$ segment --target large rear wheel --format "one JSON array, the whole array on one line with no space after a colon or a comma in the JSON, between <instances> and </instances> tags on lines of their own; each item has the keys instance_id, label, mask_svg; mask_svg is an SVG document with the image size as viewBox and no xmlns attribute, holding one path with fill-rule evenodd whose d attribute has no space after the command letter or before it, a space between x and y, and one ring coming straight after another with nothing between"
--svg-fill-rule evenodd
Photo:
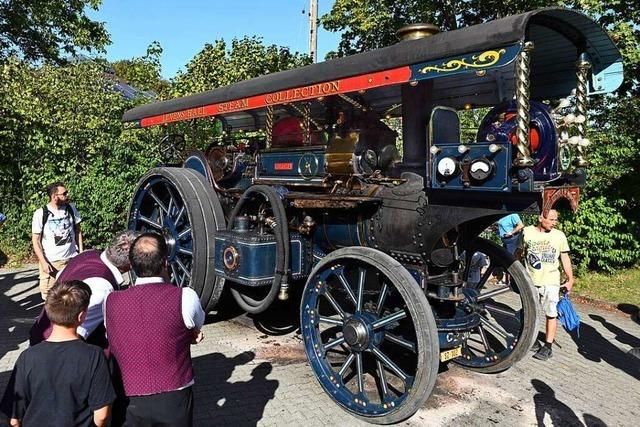
<instances>
[{"instance_id":1,"label":"large rear wheel","mask_svg":"<svg viewBox=\"0 0 640 427\"><path fill-rule=\"evenodd\" d=\"M164 236L169 249L169 272L172 283L180 287L189 286L198 293L203 308L208 311L212 309L218 301L225 282L216 276L214 239L217 231L225 228L224 214L217 196L212 187L200 173L186 168L162 167L150 170L140 180L133 198L129 215L129 228L141 232L155 232Z\"/></svg>"},{"instance_id":2,"label":"large rear wheel","mask_svg":"<svg viewBox=\"0 0 640 427\"><path fill-rule=\"evenodd\" d=\"M312 272L307 282L301 302L301 327L307 356L317 378L328 395L344 409L360 419L377 424L387 424L401 421L413 415L429 396L433 388L439 365L438 336L434 317L425 295L408 271L390 256L371 248L351 247L337 250L321 260Z\"/></svg>"}]
</instances>

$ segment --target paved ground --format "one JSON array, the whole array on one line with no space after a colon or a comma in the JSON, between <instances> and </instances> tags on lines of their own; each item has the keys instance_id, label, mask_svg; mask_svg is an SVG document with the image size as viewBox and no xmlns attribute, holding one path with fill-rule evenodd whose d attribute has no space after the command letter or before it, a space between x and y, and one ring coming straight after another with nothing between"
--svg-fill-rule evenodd
<instances>
[{"instance_id":1,"label":"paved ground","mask_svg":"<svg viewBox=\"0 0 640 427\"><path fill-rule=\"evenodd\" d=\"M565 426L636 426L640 412L640 360L626 353L631 347L640 347L640 325L620 313L584 305L576 305L583 320L580 339L575 341L566 333L560 331L553 359L548 362L540 362L529 357L507 372L497 375L474 374L451 365L439 375L435 391L422 409L404 424L415 426L497 425L502 426L560 425ZM342 411L323 393L306 361L299 337L294 331L278 336L266 334L288 318L258 320L239 315L230 309L208 317L204 331L205 341L193 349L197 380L196 389L196 426L231 425L291 426L296 425L320 426L329 425L354 426L363 424ZM27 331L41 306L34 269L0 270L0 390L4 390L11 370L19 353L26 348Z\"/></svg>"}]
</instances>

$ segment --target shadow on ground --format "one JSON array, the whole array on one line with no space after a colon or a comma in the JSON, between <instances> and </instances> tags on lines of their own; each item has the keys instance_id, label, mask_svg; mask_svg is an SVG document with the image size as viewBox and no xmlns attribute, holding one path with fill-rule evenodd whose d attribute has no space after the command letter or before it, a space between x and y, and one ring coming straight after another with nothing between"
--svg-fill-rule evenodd
<instances>
[{"instance_id":1,"label":"shadow on ground","mask_svg":"<svg viewBox=\"0 0 640 427\"><path fill-rule=\"evenodd\" d=\"M625 352L605 338L592 326L581 321L579 332L579 336L575 333L569 334L577 346L579 354L591 361L599 363L603 361L636 379L640 380L640 365L635 357ZM640 346L640 339L632 335L598 315L591 314L589 317L594 320L601 323L605 328L615 335L615 339L619 342L634 347Z\"/></svg>"},{"instance_id":2,"label":"shadow on ground","mask_svg":"<svg viewBox=\"0 0 640 427\"><path fill-rule=\"evenodd\" d=\"M533 398L535 406L536 421L538 426L546 426L545 417L550 420L549 426L559 426L602 427L606 427L606 424L600 419L590 414L584 414L584 424L570 407L556 398L554 390L546 383L538 379L532 379L531 383L537 392Z\"/></svg>"},{"instance_id":3,"label":"shadow on ground","mask_svg":"<svg viewBox=\"0 0 640 427\"><path fill-rule=\"evenodd\" d=\"M196 382L195 389L194 426L214 426L223 425L246 426L254 426L262 419L265 407L272 400L279 385L278 381L267 378L272 371L272 364L265 362L255 365L250 374L251 380L231 382L230 379L235 369L239 366L249 364L255 357L254 352L245 352L232 357L228 357L220 353L214 353L198 357L193 359ZM215 402L212 410L202 408L205 402ZM213 405L207 404L209 409Z\"/></svg>"},{"instance_id":4,"label":"shadow on ground","mask_svg":"<svg viewBox=\"0 0 640 427\"><path fill-rule=\"evenodd\" d=\"M19 349L19 344L29 339L28 333L35 319L38 315L42 306L42 300L39 293L36 293L26 296L25 295L37 288L37 272L21 271L23 272L9 273L0 275L0 319L0 334L2 334L0 341L0 358L4 357L8 352ZM28 281L34 281L34 283L17 293L7 296L5 291L16 285ZM15 278L19 275L24 277Z\"/></svg>"}]
</instances>

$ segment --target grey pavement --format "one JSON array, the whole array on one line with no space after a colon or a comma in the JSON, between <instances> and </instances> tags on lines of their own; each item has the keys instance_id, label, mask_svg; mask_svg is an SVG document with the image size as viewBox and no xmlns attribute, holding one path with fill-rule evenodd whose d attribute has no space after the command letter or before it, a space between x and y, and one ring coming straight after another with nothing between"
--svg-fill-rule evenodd
<instances>
[{"instance_id":1,"label":"grey pavement","mask_svg":"<svg viewBox=\"0 0 640 427\"><path fill-rule=\"evenodd\" d=\"M640 359L626 353L633 347L640 347L640 325L622 313L585 305L575 304L583 322L579 339L572 339L565 331L560 331L552 360L544 362L528 357L508 371L495 375L475 374L452 364L442 368L433 393L422 409L402 425L415 426L531 426L535 425L578 426L635 426L640 412ZM235 311L231 302L226 302L220 312L209 315L204 329L205 341L192 348L196 375L195 398L195 426L237 425L284 426L321 426L328 425L355 426L364 424L341 410L323 392L306 361L303 348L297 332L278 329L294 317L284 315L276 319L252 319ZM0 392L3 392L16 359L27 346L28 331L41 306L37 283L37 271L32 268L15 270L0 269ZM275 329L285 334L273 335Z\"/></svg>"}]
</instances>

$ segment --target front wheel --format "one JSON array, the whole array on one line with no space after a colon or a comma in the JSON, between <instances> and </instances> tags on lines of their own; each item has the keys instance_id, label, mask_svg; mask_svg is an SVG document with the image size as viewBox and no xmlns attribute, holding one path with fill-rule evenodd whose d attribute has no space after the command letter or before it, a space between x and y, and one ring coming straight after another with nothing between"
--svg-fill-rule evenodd
<instances>
[{"instance_id":1,"label":"front wheel","mask_svg":"<svg viewBox=\"0 0 640 427\"><path fill-rule=\"evenodd\" d=\"M531 347L538 333L539 307L537 292L524 266L503 248L486 239L479 238L470 243L466 272L467 287L463 291L466 298L463 304L468 312L478 312L480 324L472 330L462 350L462 356L457 358L455 362L470 370L483 373L494 373L504 371L523 358ZM475 273L469 272L476 269Z\"/></svg>"},{"instance_id":2,"label":"front wheel","mask_svg":"<svg viewBox=\"0 0 640 427\"><path fill-rule=\"evenodd\" d=\"M359 418L371 423L384 424L399 422L413 415L429 396L434 386L439 364L439 347L435 320L427 299L417 283L406 269L391 257L372 248L351 247L337 250L321 260L311 273L305 287L301 305L301 327L307 356L317 378L328 395L344 409Z\"/></svg>"}]
</instances>

